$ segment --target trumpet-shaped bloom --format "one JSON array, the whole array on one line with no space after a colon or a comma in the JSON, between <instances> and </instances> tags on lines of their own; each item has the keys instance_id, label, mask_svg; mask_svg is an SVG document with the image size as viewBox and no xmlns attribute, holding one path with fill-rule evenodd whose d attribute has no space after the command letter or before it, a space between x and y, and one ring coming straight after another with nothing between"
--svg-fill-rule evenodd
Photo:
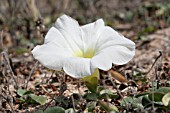
<instances>
[{"instance_id":1,"label":"trumpet-shaped bloom","mask_svg":"<svg viewBox=\"0 0 170 113\"><path fill-rule=\"evenodd\" d=\"M131 60L135 53L135 43L128 39L123 36L110 27L109 26L105 26L104 21L100 19L92 23L80 26L77 21L66 15L62 15L64 16L59 17L56 22L54 26L48 32L45 37L44 45L39 45L34 48L32 52L35 59L36 59L46 67L50 69L57 70L63 70L69 75L76 78L81 78L92 74L96 68L107 71L112 67L112 63L114 64L121 65L125 64Z\"/></svg>"}]
</instances>

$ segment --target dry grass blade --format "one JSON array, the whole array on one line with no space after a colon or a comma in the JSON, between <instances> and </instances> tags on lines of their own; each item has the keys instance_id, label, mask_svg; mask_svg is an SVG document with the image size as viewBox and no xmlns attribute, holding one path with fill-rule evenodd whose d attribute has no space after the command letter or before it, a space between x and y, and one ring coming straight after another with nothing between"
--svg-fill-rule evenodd
<instances>
[{"instance_id":1,"label":"dry grass blade","mask_svg":"<svg viewBox=\"0 0 170 113\"><path fill-rule=\"evenodd\" d=\"M38 62L37 60L34 66L31 71L30 70L29 76L25 84L25 89L27 89L28 85L28 83L32 75L38 64Z\"/></svg>"}]
</instances>

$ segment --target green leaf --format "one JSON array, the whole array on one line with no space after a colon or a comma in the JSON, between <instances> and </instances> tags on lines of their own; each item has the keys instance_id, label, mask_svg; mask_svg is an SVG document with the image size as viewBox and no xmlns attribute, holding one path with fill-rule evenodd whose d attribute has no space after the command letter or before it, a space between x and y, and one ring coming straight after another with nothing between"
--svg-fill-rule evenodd
<instances>
[{"instance_id":1,"label":"green leaf","mask_svg":"<svg viewBox=\"0 0 170 113\"><path fill-rule=\"evenodd\" d=\"M105 87L103 86L98 86L97 89L98 94L100 91L101 91L105 89Z\"/></svg>"},{"instance_id":2,"label":"green leaf","mask_svg":"<svg viewBox=\"0 0 170 113\"><path fill-rule=\"evenodd\" d=\"M126 105L130 105L134 108L139 109L143 109L144 106L142 104L142 99L143 97L136 98L134 97L125 97L127 98L123 98L125 99L121 101L120 105L126 107Z\"/></svg>"},{"instance_id":3,"label":"green leaf","mask_svg":"<svg viewBox=\"0 0 170 113\"><path fill-rule=\"evenodd\" d=\"M110 91L112 90L107 89L103 89L105 90L100 91L100 94L106 94L104 93L109 94L114 94Z\"/></svg>"},{"instance_id":4,"label":"green leaf","mask_svg":"<svg viewBox=\"0 0 170 113\"><path fill-rule=\"evenodd\" d=\"M93 112L94 108L96 107L96 103L98 102L95 101L90 102L88 103L86 108L88 108L88 112Z\"/></svg>"},{"instance_id":5,"label":"green leaf","mask_svg":"<svg viewBox=\"0 0 170 113\"><path fill-rule=\"evenodd\" d=\"M132 97L125 97L127 98L123 98L125 99L121 101L120 104L122 106L126 106L126 104L132 104L134 100L133 99Z\"/></svg>"},{"instance_id":6,"label":"green leaf","mask_svg":"<svg viewBox=\"0 0 170 113\"><path fill-rule=\"evenodd\" d=\"M112 94L114 93L112 92L108 89L103 89L105 90L100 91L100 94L98 98L101 99L106 99L108 97L112 99L114 99L120 97L116 94Z\"/></svg>"},{"instance_id":7,"label":"green leaf","mask_svg":"<svg viewBox=\"0 0 170 113\"><path fill-rule=\"evenodd\" d=\"M21 102L19 103L24 103L26 101L21 97L17 99Z\"/></svg>"},{"instance_id":8,"label":"green leaf","mask_svg":"<svg viewBox=\"0 0 170 113\"><path fill-rule=\"evenodd\" d=\"M31 94L28 96L38 103L42 105L44 105L46 101L46 97L42 96L38 96L33 94Z\"/></svg>"},{"instance_id":9,"label":"green leaf","mask_svg":"<svg viewBox=\"0 0 170 113\"><path fill-rule=\"evenodd\" d=\"M89 90L90 91L94 93L96 93L98 83L99 75L99 70L97 69L95 69L94 73L92 75L84 77L83 80L86 86Z\"/></svg>"},{"instance_id":10,"label":"green leaf","mask_svg":"<svg viewBox=\"0 0 170 113\"><path fill-rule=\"evenodd\" d=\"M27 93L27 91L23 89L19 89L18 88L17 93L19 96L23 96L26 91Z\"/></svg>"},{"instance_id":11,"label":"green leaf","mask_svg":"<svg viewBox=\"0 0 170 113\"><path fill-rule=\"evenodd\" d=\"M95 93L86 93L84 96L85 99L90 100L97 100L97 94Z\"/></svg>"},{"instance_id":12,"label":"green leaf","mask_svg":"<svg viewBox=\"0 0 170 113\"><path fill-rule=\"evenodd\" d=\"M65 113L65 110L61 107L56 106L54 107L50 107L45 110L44 113Z\"/></svg>"},{"instance_id":13,"label":"green leaf","mask_svg":"<svg viewBox=\"0 0 170 113\"><path fill-rule=\"evenodd\" d=\"M142 105L145 106L146 106L152 103L148 96L149 95L145 95L144 97L143 95L142 101Z\"/></svg>"},{"instance_id":14,"label":"green leaf","mask_svg":"<svg viewBox=\"0 0 170 113\"><path fill-rule=\"evenodd\" d=\"M151 92L148 96L151 101L160 102L161 102L164 95L164 93L159 92L155 92L152 94ZM153 97L152 98L152 96L153 96Z\"/></svg>"},{"instance_id":15,"label":"green leaf","mask_svg":"<svg viewBox=\"0 0 170 113\"><path fill-rule=\"evenodd\" d=\"M147 109L145 108L151 108L149 107L153 106L153 103L155 108L165 109L165 108L162 102L153 102L152 104L152 102L148 104L143 108Z\"/></svg>"},{"instance_id":16,"label":"green leaf","mask_svg":"<svg viewBox=\"0 0 170 113\"><path fill-rule=\"evenodd\" d=\"M39 110L34 113L44 113L43 110Z\"/></svg>"},{"instance_id":17,"label":"green leaf","mask_svg":"<svg viewBox=\"0 0 170 113\"><path fill-rule=\"evenodd\" d=\"M57 96L55 99L56 102L60 104L64 104L65 106L69 106L70 102L70 99L69 101L68 97L61 95L62 96ZM76 105L76 102L75 103Z\"/></svg>"},{"instance_id":18,"label":"green leaf","mask_svg":"<svg viewBox=\"0 0 170 113\"><path fill-rule=\"evenodd\" d=\"M144 109L152 107L154 104L155 109L156 108L164 109L165 108L162 102L154 102L152 103L148 103L144 108Z\"/></svg>"},{"instance_id":19,"label":"green leaf","mask_svg":"<svg viewBox=\"0 0 170 113\"><path fill-rule=\"evenodd\" d=\"M23 47L19 47L15 49L16 54L19 55L23 54L24 53L28 52L28 49Z\"/></svg>"},{"instance_id":20,"label":"green leaf","mask_svg":"<svg viewBox=\"0 0 170 113\"><path fill-rule=\"evenodd\" d=\"M66 97L62 95L61 96L57 96L55 99L56 102L61 103L66 99Z\"/></svg>"},{"instance_id":21,"label":"green leaf","mask_svg":"<svg viewBox=\"0 0 170 113\"><path fill-rule=\"evenodd\" d=\"M33 93L32 91L28 91L23 89L18 89L17 92L18 95L21 96Z\"/></svg>"},{"instance_id":22,"label":"green leaf","mask_svg":"<svg viewBox=\"0 0 170 113\"><path fill-rule=\"evenodd\" d=\"M155 27L151 25L148 26L143 29L141 29L143 30L138 33L141 35L148 34L149 33L153 33L151 32L155 31Z\"/></svg>"},{"instance_id":23,"label":"green leaf","mask_svg":"<svg viewBox=\"0 0 170 113\"><path fill-rule=\"evenodd\" d=\"M129 22L130 21L132 20L134 15L133 12L129 11L127 11L126 18Z\"/></svg>"},{"instance_id":24,"label":"green leaf","mask_svg":"<svg viewBox=\"0 0 170 113\"><path fill-rule=\"evenodd\" d=\"M170 93L170 87L162 87L157 90L155 91L157 92L161 92L165 94L168 93Z\"/></svg>"},{"instance_id":25,"label":"green leaf","mask_svg":"<svg viewBox=\"0 0 170 113\"><path fill-rule=\"evenodd\" d=\"M24 94L24 95L33 94L33 92L31 91L26 91Z\"/></svg>"},{"instance_id":26,"label":"green leaf","mask_svg":"<svg viewBox=\"0 0 170 113\"><path fill-rule=\"evenodd\" d=\"M170 102L170 93L168 93L164 95L162 99L163 104L166 106L168 106Z\"/></svg>"}]
</instances>

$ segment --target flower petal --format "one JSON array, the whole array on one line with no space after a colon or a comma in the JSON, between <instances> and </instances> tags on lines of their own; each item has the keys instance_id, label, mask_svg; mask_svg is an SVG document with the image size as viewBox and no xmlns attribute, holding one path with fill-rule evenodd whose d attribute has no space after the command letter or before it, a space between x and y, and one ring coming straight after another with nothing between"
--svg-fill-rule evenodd
<instances>
[{"instance_id":1,"label":"flower petal","mask_svg":"<svg viewBox=\"0 0 170 113\"><path fill-rule=\"evenodd\" d=\"M97 51L100 52L101 50L111 46L118 45L124 46L128 48L130 51L134 51L135 49L135 43L130 40L126 38L122 35L120 34L116 31L110 27L106 26L102 31L99 37L99 39L96 46Z\"/></svg>"},{"instance_id":2,"label":"flower petal","mask_svg":"<svg viewBox=\"0 0 170 113\"><path fill-rule=\"evenodd\" d=\"M120 46L118 45L116 46L112 46L107 48L103 50L105 54L108 54L112 60L112 62L113 64L122 65L127 63L132 59L135 54L135 49L132 50L124 46Z\"/></svg>"},{"instance_id":3,"label":"flower petal","mask_svg":"<svg viewBox=\"0 0 170 113\"><path fill-rule=\"evenodd\" d=\"M73 51L81 51L83 46L81 45L83 45L82 42L83 44L82 40L82 36L80 27L77 21L70 17L66 15L62 15L64 16L59 17L56 22L55 25L56 29L58 29L65 39L67 43Z\"/></svg>"},{"instance_id":4,"label":"flower petal","mask_svg":"<svg viewBox=\"0 0 170 113\"><path fill-rule=\"evenodd\" d=\"M113 62L113 64L122 65L127 63L132 59L135 54L135 51L134 50L132 51L128 49L128 48L124 46L117 45L115 46L111 46L106 48L101 51L100 52L100 53L93 57L91 61L93 67L98 67L98 68L106 71L110 69L112 64Z\"/></svg>"},{"instance_id":5,"label":"flower petal","mask_svg":"<svg viewBox=\"0 0 170 113\"><path fill-rule=\"evenodd\" d=\"M111 69L112 65L112 60L109 55L108 55L103 52L100 53L92 58L91 61L91 66L94 68L98 68L102 70L107 70Z\"/></svg>"},{"instance_id":6,"label":"flower petal","mask_svg":"<svg viewBox=\"0 0 170 113\"><path fill-rule=\"evenodd\" d=\"M88 51L89 49L94 50L95 50L95 47L99 37L101 31L104 27L104 21L102 19L98 19L97 21L83 26L81 27L82 31L82 38L84 39L82 39L84 43L84 53Z\"/></svg>"},{"instance_id":7,"label":"flower petal","mask_svg":"<svg viewBox=\"0 0 170 113\"><path fill-rule=\"evenodd\" d=\"M64 66L63 68L66 73L71 76L75 78L81 78L85 76L93 74L92 73L90 63L90 59L85 58L71 57L72 58L67 58L64 62Z\"/></svg>"},{"instance_id":8,"label":"flower petal","mask_svg":"<svg viewBox=\"0 0 170 113\"><path fill-rule=\"evenodd\" d=\"M71 51L72 51L68 44L67 43L67 42L60 32L54 27L50 28L50 29L47 33L45 37L45 41L44 42L45 44L50 43L54 43L55 45L56 46L62 48L67 48Z\"/></svg>"},{"instance_id":9,"label":"flower petal","mask_svg":"<svg viewBox=\"0 0 170 113\"><path fill-rule=\"evenodd\" d=\"M36 46L32 51L32 53L35 59L36 59L46 67L48 67L50 69L57 70L61 70L63 66L63 62L65 58L69 57L73 56L72 55L67 48L61 48L57 47L54 43L46 43L48 44L44 44L40 46Z\"/></svg>"},{"instance_id":10,"label":"flower petal","mask_svg":"<svg viewBox=\"0 0 170 113\"><path fill-rule=\"evenodd\" d=\"M95 55L92 59L91 62L92 66L96 68L97 66L100 69L105 70L109 70L111 67L113 62L113 64L115 64L120 65L125 64L131 60L135 54L135 43L134 43L130 40L126 38L120 34L110 27L106 26L102 29L102 30L97 43L96 46L96 51L97 51Z\"/></svg>"}]
</instances>

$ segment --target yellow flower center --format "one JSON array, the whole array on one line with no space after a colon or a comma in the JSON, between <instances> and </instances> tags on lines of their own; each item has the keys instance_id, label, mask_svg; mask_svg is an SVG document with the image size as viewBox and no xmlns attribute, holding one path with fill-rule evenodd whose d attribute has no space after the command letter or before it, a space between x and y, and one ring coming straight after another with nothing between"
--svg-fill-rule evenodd
<instances>
[{"instance_id":1,"label":"yellow flower center","mask_svg":"<svg viewBox=\"0 0 170 113\"><path fill-rule=\"evenodd\" d=\"M81 51L80 50L75 52L74 55L74 56L78 57L87 58L91 58L95 55L95 51L91 49L89 49L84 53Z\"/></svg>"}]
</instances>

